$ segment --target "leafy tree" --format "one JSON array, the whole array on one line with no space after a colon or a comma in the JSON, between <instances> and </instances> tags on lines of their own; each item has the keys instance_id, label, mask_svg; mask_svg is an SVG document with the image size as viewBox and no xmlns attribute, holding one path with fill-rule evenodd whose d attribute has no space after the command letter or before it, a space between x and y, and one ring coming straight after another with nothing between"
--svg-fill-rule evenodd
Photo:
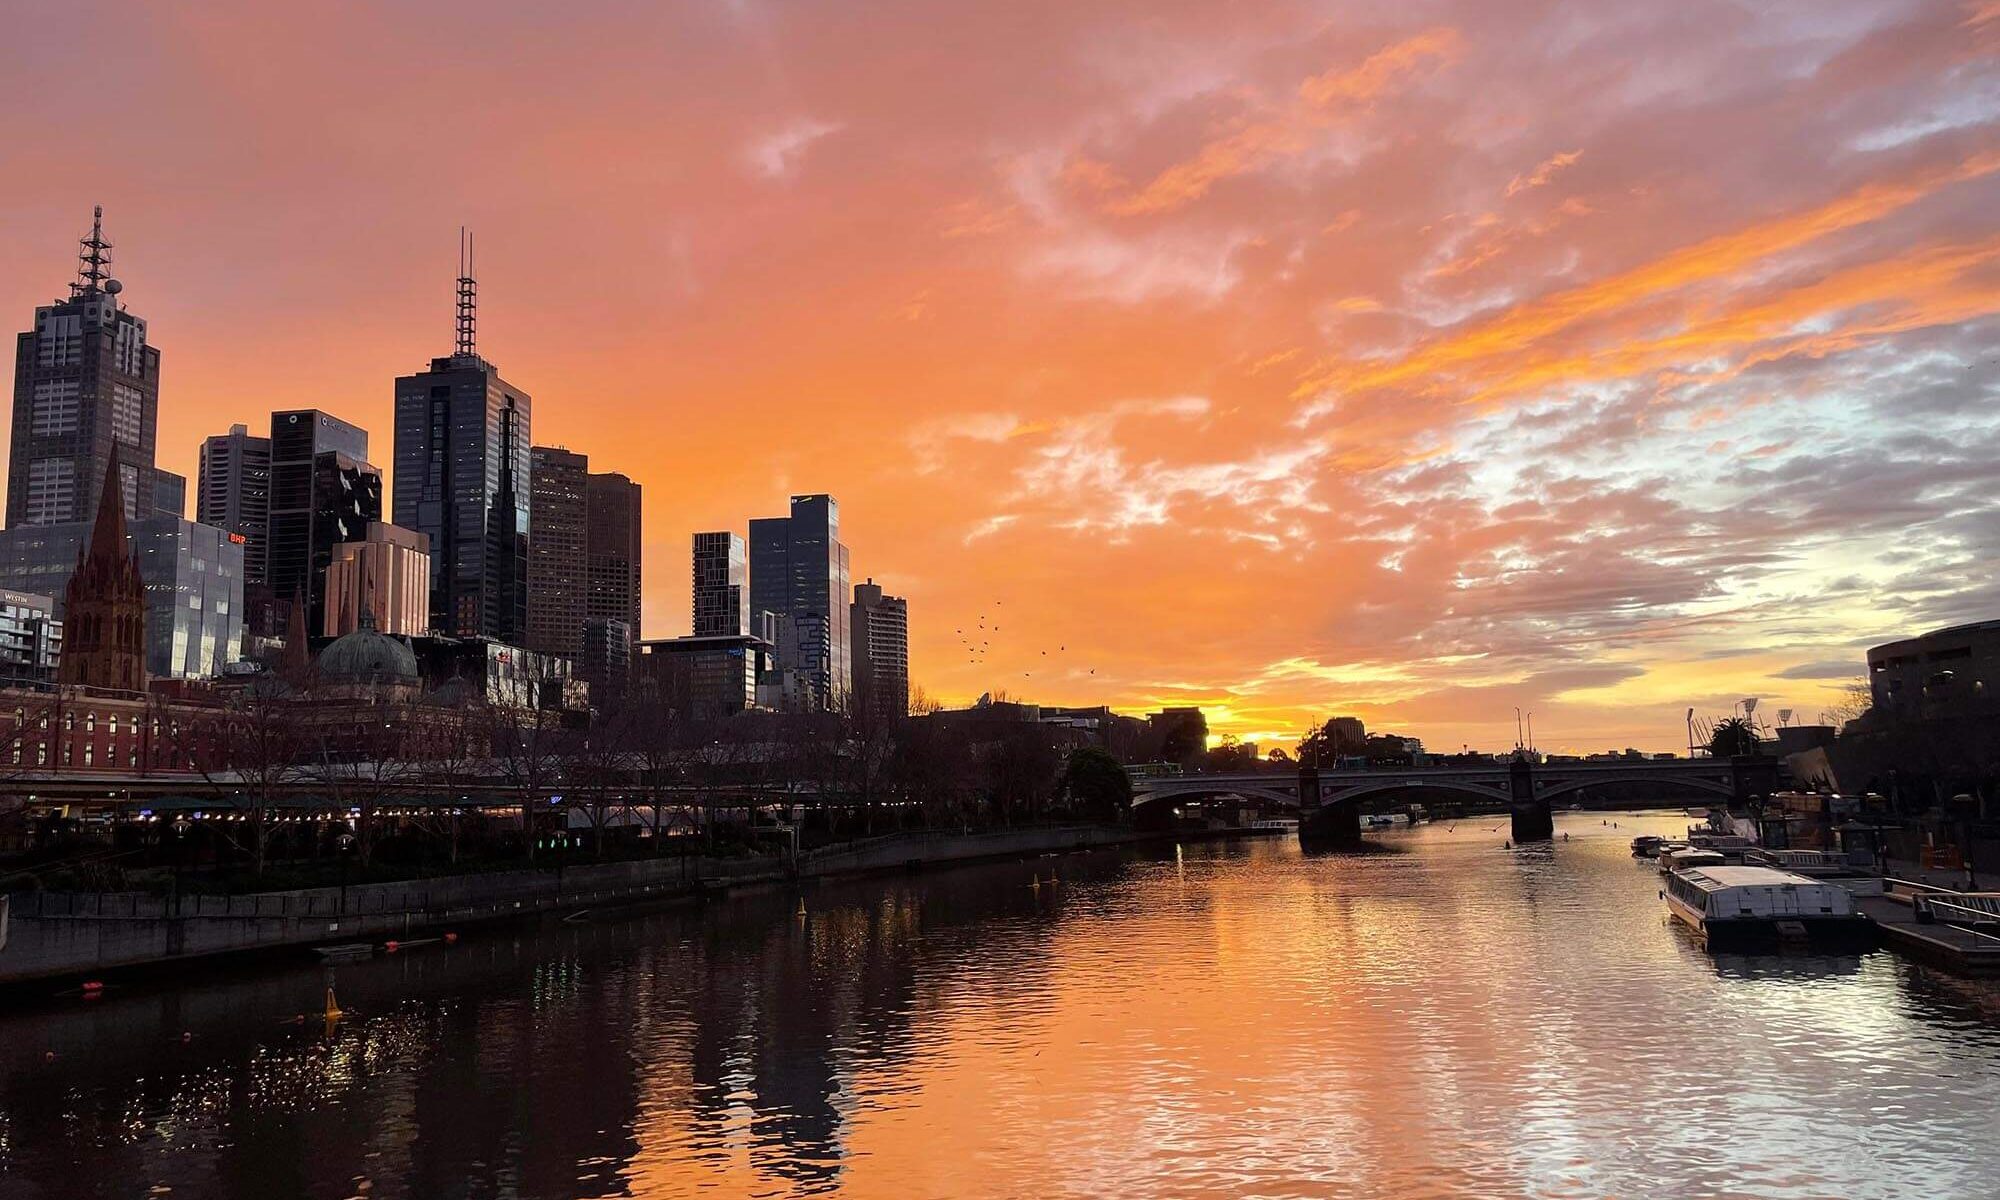
<instances>
[{"instance_id":1,"label":"leafy tree","mask_svg":"<svg viewBox=\"0 0 2000 1200\"><path fill-rule=\"evenodd\" d=\"M1075 811L1096 820L1117 822L1130 812L1133 792L1130 777L1113 756L1099 748L1085 746L1073 750L1067 759L1062 782L1062 791Z\"/></svg>"},{"instance_id":2,"label":"leafy tree","mask_svg":"<svg viewBox=\"0 0 2000 1200\"><path fill-rule=\"evenodd\" d=\"M1716 725L1708 744L1708 750L1713 757L1722 758L1757 754L1759 738L1754 728L1743 718L1731 717Z\"/></svg>"}]
</instances>

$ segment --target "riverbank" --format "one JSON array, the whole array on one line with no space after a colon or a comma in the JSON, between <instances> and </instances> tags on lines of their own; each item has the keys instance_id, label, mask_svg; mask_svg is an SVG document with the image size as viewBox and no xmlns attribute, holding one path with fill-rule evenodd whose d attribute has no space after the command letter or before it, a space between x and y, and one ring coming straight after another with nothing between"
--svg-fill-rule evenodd
<instances>
[{"instance_id":1,"label":"riverbank","mask_svg":"<svg viewBox=\"0 0 2000 1200\"><path fill-rule=\"evenodd\" d=\"M221 896L195 894L166 898L135 893L18 893L0 898L0 987L53 984L219 956L295 951L326 944L404 942L482 922L524 918L557 911L676 902L745 888L956 863L1102 848L1173 837L1116 827L1076 825L976 832L889 835L805 852L794 863L775 857L728 859L689 857L456 876L437 879Z\"/></svg>"}]
</instances>

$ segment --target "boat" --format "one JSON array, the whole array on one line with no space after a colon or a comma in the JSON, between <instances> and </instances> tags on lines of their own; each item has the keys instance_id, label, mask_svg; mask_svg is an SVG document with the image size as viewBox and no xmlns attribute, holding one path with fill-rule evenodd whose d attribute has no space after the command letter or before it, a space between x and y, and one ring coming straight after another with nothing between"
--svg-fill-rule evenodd
<instances>
[{"instance_id":1,"label":"boat","mask_svg":"<svg viewBox=\"0 0 2000 1200\"><path fill-rule=\"evenodd\" d=\"M1688 831L1687 845L1720 853L1731 862L1742 862L1747 851L1756 848L1756 840L1746 836L1718 832L1705 828L1693 828Z\"/></svg>"},{"instance_id":2,"label":"boat","mask_svg":"<svg viewBox=\"0 0 2000 1200\"><path fill-rule=\"evenodd\" d=\"M1692 846L1663 850L1658 856L1659 871L1670 874L1681 869L1726 865L1727 860L1720 852Z\"/></svg>"},{"instance_id":3,"label":"boat","mask_svg":"<svg viewBox=\"0 0 2000 1200\"><path fill-rule=\"evenodd\" d=\"M1710 951L1769 950L1797 944L1819 950L1862 950L1874 945L1875 926L1857 910L1853 895L1839 885L1768 867L1709 865L1668 873L1661 892L1671 916L1692 928Z\"/></svg>"},{"instance_id":4,"label":"boat","mask_svg":"<svg viewBox=\"0 0 2000 1200\"><path fill-rule=\"evenodd\" d=\"M1633 839L1631 843L1631 852L1633 857L1646 858L1652 858L1657 856L1665 839L1657 835L1641 835Z\"/></svg>"},{"instance_id":5,"label":"boat","mask_svg":"<svg viewBox=\"0 0 2000 1200\"><path fill-rule=\"evenodd\" d=\"M1745 852L1744 862L1748 865L1769 867L1837 884L1857 896L1878 896L1884 893L1883 879L1873 865L1873 856L1845 852L1802 849L1774 849L1755 848Z\"/></svg>"}]
</instances>

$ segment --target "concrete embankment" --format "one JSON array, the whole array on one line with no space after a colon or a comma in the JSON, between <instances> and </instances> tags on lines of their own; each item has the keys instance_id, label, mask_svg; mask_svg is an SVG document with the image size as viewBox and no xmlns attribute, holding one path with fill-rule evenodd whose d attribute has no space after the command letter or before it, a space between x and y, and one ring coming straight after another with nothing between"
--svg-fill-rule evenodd
<instances>
[{"instance_id":1,"label":"concrete embankment","mask_svg":"<svg viewBox=\"0 0 2000 1200\"><path fill-rule=\"evenodd\" d=\"M1126 829L1072 826L955 834L892 835L805 852L794 867L777 858L715 859L692 857L455 876L425 880L227 896L190 895L168 898L136 893L18 893L0 898L0 984L78 976L209 956L338 943L387 941L483 921L665 900L742 886L1105 846L1144 840Z\"/></svg>"}]
</instances>

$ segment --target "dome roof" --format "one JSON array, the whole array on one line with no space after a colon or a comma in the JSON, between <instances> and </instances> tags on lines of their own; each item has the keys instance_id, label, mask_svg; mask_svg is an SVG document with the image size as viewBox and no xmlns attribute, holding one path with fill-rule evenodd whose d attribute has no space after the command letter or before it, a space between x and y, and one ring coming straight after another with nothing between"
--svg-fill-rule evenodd
<instances>
[{"instance_id":1,"label":"dome roof","mask_svg":"<svg viewBox=\"0 0 2000 1200\"><path fill-rule=\"evenodd\" d=\"M321 651L316 664L317 679L323 684L358 683L396 683L419 684L420 678L415 653L405 641L376 630L372 614L363 612L358 630L338 637Z\"/></svg>"}]
</instances>

